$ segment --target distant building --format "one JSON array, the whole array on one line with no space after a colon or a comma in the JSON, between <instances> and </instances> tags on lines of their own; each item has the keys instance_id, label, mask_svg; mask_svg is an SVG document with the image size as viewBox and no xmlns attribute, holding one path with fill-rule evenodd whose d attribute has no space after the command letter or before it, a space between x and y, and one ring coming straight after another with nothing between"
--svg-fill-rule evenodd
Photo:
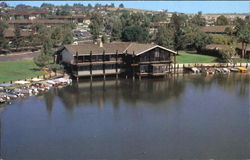
<instances>
[{"instance_id":1,"label":"distant building","mask_svg":"<svg viewBox=\"0 0 250 160\"><path fill-rule=\"evenodd\" d=\"M86 18L86 16L82 15L75 15L73 16L56 16L48 17L48 19L53 20L64 20L65 21L66 20L71 21L75 23L84 23L84 21Z\"/></svg>"},{"instance_id":2,"label":"distant building","mask_svg":"<svg viewBox=\"0 0 250 160\"><path fill-rule=\"evenodd\" d=\"M27 20L31 20L45 18L46 16L49 12L47 10L33 9L29 9L25 10L12 10L7 13L10 15L10 20L18 20L22 19Z\"/></svg>"},{"instance_id":3,"label":"distant building","mask_svg":"<svg viewBox=\"0 0 250 160\"><path fill-rule=\"evenodd\" d=\"M124 74L130 76L163 76L173 71L171 57L177 54L176 52L158 45L150 44L145 44L126 42L117 42L102 44L100 41L100 44L67 45L58 50L56 54L57 58L57 63L62 63L66 65L68 70L75 78L82 77L86 77L111 75L115 75Z\"/></svg>"},{"instance_id":4,"label":"distant building","mask_svg":"<svg viewBox=\"0 0 250 160\"><path fill-rule=\"evenodd\" d=\"M225 25L223 26L208 26L200 27L201 31L206 32L204 33L215 34L226 34L225 29L228 27L234 28L234 26L229 25Z\"/></svg>"},{"instance_id":5,"label":"distant building","mask_svg":"<svg viewBox=\"0 0 250 160\"><path fill-rule=\"evenodd\" d=\"M28 29L29 28L34 24L39 23L43 24L47 27L58 26L64 26L69 23L66 21L60 20L56 20L40 19L37 19L33 20L12 20L8 21L9 27L15 28L13 27L18 26L19 26L19 27Z\"/></svg>"}]
</instances>

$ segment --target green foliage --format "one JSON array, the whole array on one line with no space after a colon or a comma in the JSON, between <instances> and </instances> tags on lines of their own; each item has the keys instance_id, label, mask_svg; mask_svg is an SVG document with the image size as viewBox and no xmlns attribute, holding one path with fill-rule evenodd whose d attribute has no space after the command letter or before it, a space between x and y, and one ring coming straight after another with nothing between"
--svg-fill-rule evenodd
<instances>
[{"instance_id":1,"label":"green foliage","mask_svg":"<svg viewBox=\"0 0 250 160\"><path fill-rule=\"evenodd\" d=\"M99 36L102 30L103 26L103 20L101 16L102 15L96 14L92 14L91 19L90 17L91 21L91 22L89 26L90 30L91 35L92 33L93 39L93 40L97 40L97 39Z\"/></svg>"},{"instance_id":2,"label":"green foliage","mask_svg":"<svg viewBox=\"0 0 250 160\"><path fill-rule=\"evenodd\" d=\"M107 36L103 35L101 38L102 43L106 43L107 41Z\"/></svg>"},{"instance_id":3,"label":"green foliage","mask_svg":"<svg viewBox=\"0 0 250 160\"><path fill-rule=\"evenodd\" d=\"M119 8L124 8L124 4L122 2L119 6Z\"/></svg>"},{"instance_id":4,"label":"green foliage","mask_svg":"<svg viewBox=\"0 0 250 160\"><path fill-rule=\"evenodd\" d=\"M112 30L111 34L112 40L119 40L121 37L122 28L122 24L120 20L121 19L118 19L113 23Z\"/></svg>"},{"instance_id":5,"label":"green foliage","mask_svg":"<svg viewBox=\"0 0 250 160\"><path fill-rule=\"evenodd\" d=\"M217 34L212 34L210 35L212 39L212 43L215 44L223 44L224 45L232 43L233 40L232 39L230 36L228 36Z\"/></svg>"},{"instance_id":6,"label":"green foliage","mask_svg":"<svg viewBox=\"0 0 250 160\"><path fill-rule=\"evenodd\" d=\"M42 49L41 53L44 55L51 57L52 56L54 52L53 53L52 46L53 48L52 42L50 38L46 38L43 43Z\"/></svg>"},{"instance_id":7,"label":"green foliage","mask_svg":"<svg viewBox=\"0 0 250 160\"><path fill-rule=\"evenodd\" d=\"M63 68L63 66L58 64L52 64L50 65L49 66L49 70L56 72L56 71L64 69Z\"/></svg>"},{"instance_id":8,"label":"green foliage","mask_svg":"<svg viewBox=\"0 0 250 160\"><path fill-rule=\"evenodd\" d=\"M50 37L50 35L51 31L47 28L46 27L44 24L40 23L35 23L35 24L31 26L31 28L33 32L30 37L31 43L34 46L41 45L45 40L46 38Z\"/></svg>"},{"instance_id":9,"label":"green foliage","mask_svg":"<svg viewBox=\"0 0 250 160\"><path fill-rule=\"evenodd\" d=\"M187 16L182 14L178 15L175 13L174 13L171 18L172 23L173 21L174 33L174 46L175 50L178 50L183 49L184 45L185 47L184 34L184 29L186 25L187 27L187 18L188 18Z\"/></svg>"},{"instance_id":10,"label":"green foliage","mask_svg":"<svg viewBox=\"0 0 250 160\"><path fill-rule=\"evenodd\" d=\"M50 62L51 58L51 56L43 54L41 54L39 55L33 59L34 62L37 66L42 68L48 66Z\"/></svg>"},{"instance_id":11,"label":"green foliage","mask_svg":"<svg viewBox=\"0 0 250 160\"><path fill-rule=\"evenodd\" d=\"M73 33L68 29L66 29L64 33L63 42L61 43L65 45L66 44L71 44L73 41Z\"/></svg>"},{"instance_id":12,"label":"green foliage","mask_svg":"<svg viewBox=\"0 0 250 160\"><path fill-rule=\"evenodd\" d=\"M71 30L76 28L76 24L71 21L70 21L66 24L66 28L72 29Z\"/></svg>"},{"instance_id":13,"label":"green foliage","mask_svg":"<svg viewBox=\"0 0 250 160\"><path fill-rule=\"evenodd\" d=\"M195 15L190 21L192 23L198 26L205 26L206 24L206 22L205 18L202 17L202 12L197 12L199 13Z\"/></svg>"},{"instance_id":14,"label":"green foliage","mask_svg":"<svg viewBox=\"0 0 250 160\"><path fill-rule=\"evenodd\" d=\"M65 9L59 10L59 9L56 11L56 15L59 16L70 16L71 15L70 12Z\"/></svg>"},{"instance_id":15,"label":"green foliage","mask_svg":"<svg viewBox=\"0 0 250 160\"><path fill-rule=\"evenodd\" d=\"M187 27L185 30L184 40L186 45L187 46L191 47L197 50L197 52L202 51L200 50L206 46L206 45L211 43L212 42L212 38L207 34L201 31L200 31L198 27L194 26L190 25L192 26Z\"/></svg>"},{"instance_id":16,"label":"green foliage","mask_svg":"<svg viewBox=\"0 0 250 160\"><path fill-rule=\"evenodd\" d=\"M19 26L17 26L15 27L14 36L15 34L13 41L12 42L12 46L16 48L17 49L22 46L23 46L23 37L21 37L21 30Z\"/></svg>"},{"instance_id":17,"label":"green foliage","mask_svg":"<svg viewBox=\"0 0 250 160\"><path fill-rule=\"evenodd\" d=\"M122 33L122 37L121 37L123 41L127 41L140 42L146 42L148 41L149 33L147 31L143 30L143 28L139 26L128 26L130 27L125 27Z\"/></svg>"},{"instance_id":18,"label":"green foliage","mask_svg":"<svg viewBox=\"0 0 250 160\"><path fill-rule=\"evenodd\" d=\"M53 45L61 44L62 42L63 36L63 32L61 28L62 27L57 27L52 29L51 38Z\"/></svg>"},{"instance_id":19,"label":"green foliage","mask_svg":"<svg viewBox=\"0 0 250 160\"><path fill-rule=\"evenodd\" d=\"M236 54L235 45L231 45L230 47L227 47L220 50L219 53L224 60L231 63L234 62L232 60L232 56L234 56Z\"/></svg>"},{"instance_id":20,"label":"green foliage","mask_svg":"<svg viewBox=\"0 0 250 160\"><path fill-rule=\"evenodd\" d=\"M228 25L229 23L228 19L223 15L222 15L220 16L216 19L216 20L215 24L218 25Z\"/></svg>"},{"instance_id":21,"label":"green foliage","mask_svg":"<svg viewBox=\"0 0 250 160\"><path fill-rule=\"evenodd\" d=\"M6 38L5 40L4 32L7 27L6 23L4 23L4 22L0 20L0 50L3 49L7 49L8 47L8 42Z\"/></svg>"},{"instance_id":22,"label":"green foliage","mask_svg":"<svg viewBox=\"0 0 250 160\"><path fill-rule=\"evenodd\" d=\"M244 58L246 54L246 49L248 44L250 44L250 26L248 25L247 25L243 27L242 26L241 30L238 31L238 40L242 45L242 53L241 57Z\"/></svg>"},{"instance_id":23,"label":"green foliage","mask_svg":"<svg viewBox=\"0 0 250 160\"><path fill-rule=\"evenodd\" d=\"M159 45L163 46L167 48L172 48L170 49L174 48L174 40L173 42L174 34L173 29L169 27L164 26L160 26L156 35L156 39L155 42Z\"/></svg>"}]
</instances>

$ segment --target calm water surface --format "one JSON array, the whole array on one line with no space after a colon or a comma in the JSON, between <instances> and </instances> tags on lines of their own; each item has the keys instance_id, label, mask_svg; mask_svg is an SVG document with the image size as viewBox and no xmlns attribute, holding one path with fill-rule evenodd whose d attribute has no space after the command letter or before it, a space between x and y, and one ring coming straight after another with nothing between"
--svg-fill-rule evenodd
<instances>
[{"instance_id":1,"label":"calm water surface","mask_svg":"<svg viewBox=\"0 0 250 160\"><path fill-rule=\"evenodd\" d=\"M122 80L94 81L92 84L88 82L82 82L60 89L54 89L47 93L18 100L2 109L1 116L1 152L4 158L21 160L36 159L110 159L114 160L127 159L206 159L210 158L221 159L245 159L250 158L249 101L249 74L232 74L228 75L207 76L201 75L188 75L167 79L144 79L140 81Z\"/></svg>"}]
</instances>

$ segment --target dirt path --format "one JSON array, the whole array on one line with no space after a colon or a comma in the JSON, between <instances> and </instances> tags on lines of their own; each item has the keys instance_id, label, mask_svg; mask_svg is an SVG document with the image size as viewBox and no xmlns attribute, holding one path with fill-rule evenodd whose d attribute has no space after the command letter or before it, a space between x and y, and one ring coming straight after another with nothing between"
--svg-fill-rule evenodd
<instances>
[{"instance_id":1,"label":"dirt path","mask_svg":"<svg viewBox=\"0 0 250 160\"><path fill-rule=\"evenodd\" d=\"M30 52L19 54L15 54L1 55L0 57L0 61L11 61L26 60L30 60L37 56L39 55L37 54L41 51L36 51L38 52Z\"/></svg>"}]
</instances>

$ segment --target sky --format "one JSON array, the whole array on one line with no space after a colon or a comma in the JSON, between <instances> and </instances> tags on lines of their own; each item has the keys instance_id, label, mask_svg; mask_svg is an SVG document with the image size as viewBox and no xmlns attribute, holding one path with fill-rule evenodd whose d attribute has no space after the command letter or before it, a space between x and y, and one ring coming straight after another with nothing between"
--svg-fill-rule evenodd
<instances>
[{"instance_id":1,"label":"sky","mask_svg":"<svg viewBox=\"0 0 250 160\"><path fill-rule=\"evenodd\" d=\"M167 10L170 12L194 13L196 13L199 11L202 11L202 13L250 13L250 1L6 1L6 3L12 6L14 6L18 4L25 4L33 6L39 6L43 3L51 3L57 5L62 5L67 4L71 5L75 3L81 3L85 5L89 3L93 5L97 3L104 4L109 4L114 3L116 7L121 3L123 3L126 8L146 9L149 10Z\"/></svg>"}]
</instances>

